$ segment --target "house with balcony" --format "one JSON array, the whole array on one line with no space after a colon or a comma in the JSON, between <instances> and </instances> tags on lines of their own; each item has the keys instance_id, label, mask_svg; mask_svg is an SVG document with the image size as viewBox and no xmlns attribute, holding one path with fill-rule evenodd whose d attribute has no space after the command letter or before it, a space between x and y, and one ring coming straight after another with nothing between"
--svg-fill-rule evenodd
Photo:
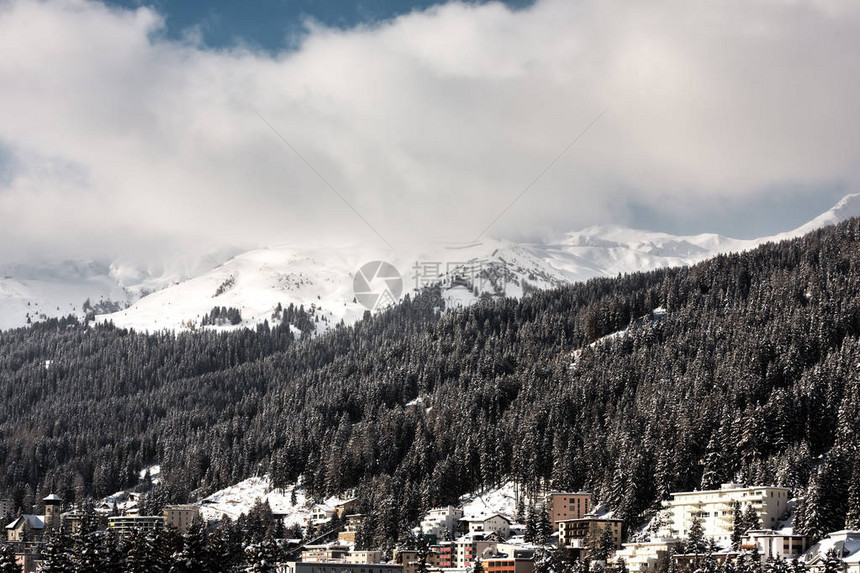
<instances>
[{"instance_id":1,"label":"house with balcony","mask_svg":"<svg viewBox=\"0 0 860 573\"><path fill-rule=\"evenodd\" d=\"M657 532L660 537L686 538L694 519L698 519L702 526L705 537L713 539L719 546L726 547L730 546L734 522L734 503L738 502L744 511L748 505L753 507L763 528L775 528L780 520L786 512L789 499L789 492L787 488L771 486L748 486L732 483L726 483L717 490L710 490L672 493L669 500L665 501L663 511L664 526Z\"/></svg>"}]
</instances>

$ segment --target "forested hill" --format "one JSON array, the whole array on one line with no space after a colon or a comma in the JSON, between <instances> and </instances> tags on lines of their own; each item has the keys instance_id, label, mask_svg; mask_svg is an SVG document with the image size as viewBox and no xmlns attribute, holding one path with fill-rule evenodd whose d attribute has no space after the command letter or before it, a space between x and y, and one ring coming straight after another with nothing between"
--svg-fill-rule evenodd
<instances>
[{"instance_id":1,"label":"forested hill","mask_svg":"<svg viewBox=\"0 0 860 573\"><path fill-rule=\"evenodd\" d=\"M671 491L714 486L729 479L786 485L807 498L795 518L796 528L816 533L860 519L860 383L860 221L855 219L790 242L765 245L750 253L720 257L695 266L601 280L444 314L409 301L385 313L312 340L294 342L285 327L227 334L142 335L107 327L87 328L68 320L0 334L0 415L2 484L15 499L27 503L53 489L68 499L107 494L137 482L136 472L148 463L161 462L165 484L151 492L149 504L189 499L261 471L271 472L276 482L289 483L302 474L311 494L321 496L353 488L372 513L376 542L391 541L427 507L453 502L459 494L514 478L532 493L543 487L592 490L630 523Z\"/></svg>"}]
</instances>

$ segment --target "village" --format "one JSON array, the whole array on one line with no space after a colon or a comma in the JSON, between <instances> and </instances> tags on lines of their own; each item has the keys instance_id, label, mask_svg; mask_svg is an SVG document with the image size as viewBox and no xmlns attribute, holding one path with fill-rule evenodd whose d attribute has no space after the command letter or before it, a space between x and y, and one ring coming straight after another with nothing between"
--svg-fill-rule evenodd
<instances>
[{"instance_id":1,"label":"village","mask_svg":"<svg viewBox=\"0 0 860 573\"><path fill-rule=\"evenodd\" d=\"M284 573L534 573L549 551L563 551L568 559L594 564L606 572L657 573L700 569L705 554L712 563L726 564L751 557L758 561L791 563L813 573L837 572L860 573L860 531L833 531L818 541L792 532L790 490L782 487L727 483L714 490L673 493L646 527L636 533L626 531L623 521L614 517L611 509L595 502L590 492L548 492L528 512L528 517L514 515L478 498L478 502L432 509L426 512L413 533L417 546L388 550L359 548L362 525L367 516L356 512L358 499L336 499L314 505L305 519L306 538L280 540L292 560L278 563L274 570ZM84 517L79 509L62 512L63 500L53 493L43 499L44 514L23 514L6 526L7 543L14 548L17 560L25 573L41 571L41 553L46 537L53 531L75 532ZM121 539L133 532L171 528L182 535L195 523L206 519L206 504L171 505L164 508L162 515L139 515L133 493L120 507L105 502L94 509L101 525Z\"/></svg>"}]
</instances>

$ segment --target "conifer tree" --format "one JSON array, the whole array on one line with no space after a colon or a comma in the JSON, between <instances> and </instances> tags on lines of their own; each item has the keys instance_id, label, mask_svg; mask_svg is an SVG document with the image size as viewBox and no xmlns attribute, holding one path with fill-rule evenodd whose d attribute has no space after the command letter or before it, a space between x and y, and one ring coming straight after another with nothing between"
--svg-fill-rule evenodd
<instances>
[{"instance_id":1,"label":"conifer tree","mask_svg":"<svg viewBox=\"0 0 860 573\"><path fill-rule=\"evenodd\" d=\"M42 562L41 571L44 573L71 573L74 571L71 559L71 540L68 535L56 531L51 533L45 538L45 543L41 554Z\"/></svg>"},{"instance_id":2,"label":"conifer tree","mask_svg":"<svg viewBox=\"0 0 860 573\"><path fill-rule=\"evenodd\" d=\"M21 573L22 569L18 563L16 557L15 549L9 543L0 543L0 573Z\"/></svg>"},{"instance_id":3,"label":"conifer tree","mask_svg":"<svg viewBox=\"0 0 860 573\"><path fill-rule=\"evenodd\" d=\"M687 536L686 551L697 555L703 554L706 549L706 545L703 527L702 528L701 520L698 516L694 516Z\"/></svg>"},{"instance_id":4,"label":"conifer tree","mask_svg":"<svg viewBox=\"0 0 860 573\"><path fill-rule=\"evenodd\" d=\"M731 549L736 551L739 550L743 537L746 532L745 526L744 516L742 511L740 502L734 500L732 514L733 512L731 543Z\"/></svg>"}]
</instances>

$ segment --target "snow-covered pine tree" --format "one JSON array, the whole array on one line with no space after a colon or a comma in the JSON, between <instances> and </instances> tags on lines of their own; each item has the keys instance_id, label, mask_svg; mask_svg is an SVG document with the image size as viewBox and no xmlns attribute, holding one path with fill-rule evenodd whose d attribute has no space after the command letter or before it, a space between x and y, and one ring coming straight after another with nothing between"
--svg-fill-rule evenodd
<instances>
[{"instance_id":1,"label":"snow-covered pine tree","mask_svg":"<svg viewBox=\"0 0 860 573\"><path fill-rule=\"evenodd\" d=\"M744 520L740 502L734 500L733 505L733 516L731 540L731 546L732 550L739 550L743 536L746 531L744 527Z\"/></svg>"},{"instance_id":2,"label":"snow-covered pine tree","mask_svg":"<svg viewBox=\"0 0 860 573\"><path fill-rule=\"evenodd\" d=\"M0 543L0 573L21 573L22 569L18 562L17 562L15 550L12 545L5 543Z\"/></svg>"},{"instance_id":3,"label":"snow-covered pine tree","mask_svg":"<svg viewBox=\"0 0 860 573\"><path fill-rule=\"evenodd\" d=\"M46 536L45 543L41 555L42 560L41 571L44 573L73 573L74 569L71 560L71 539L66 534L58 532L52 532Z\"/></svg>"}]
</instances>

